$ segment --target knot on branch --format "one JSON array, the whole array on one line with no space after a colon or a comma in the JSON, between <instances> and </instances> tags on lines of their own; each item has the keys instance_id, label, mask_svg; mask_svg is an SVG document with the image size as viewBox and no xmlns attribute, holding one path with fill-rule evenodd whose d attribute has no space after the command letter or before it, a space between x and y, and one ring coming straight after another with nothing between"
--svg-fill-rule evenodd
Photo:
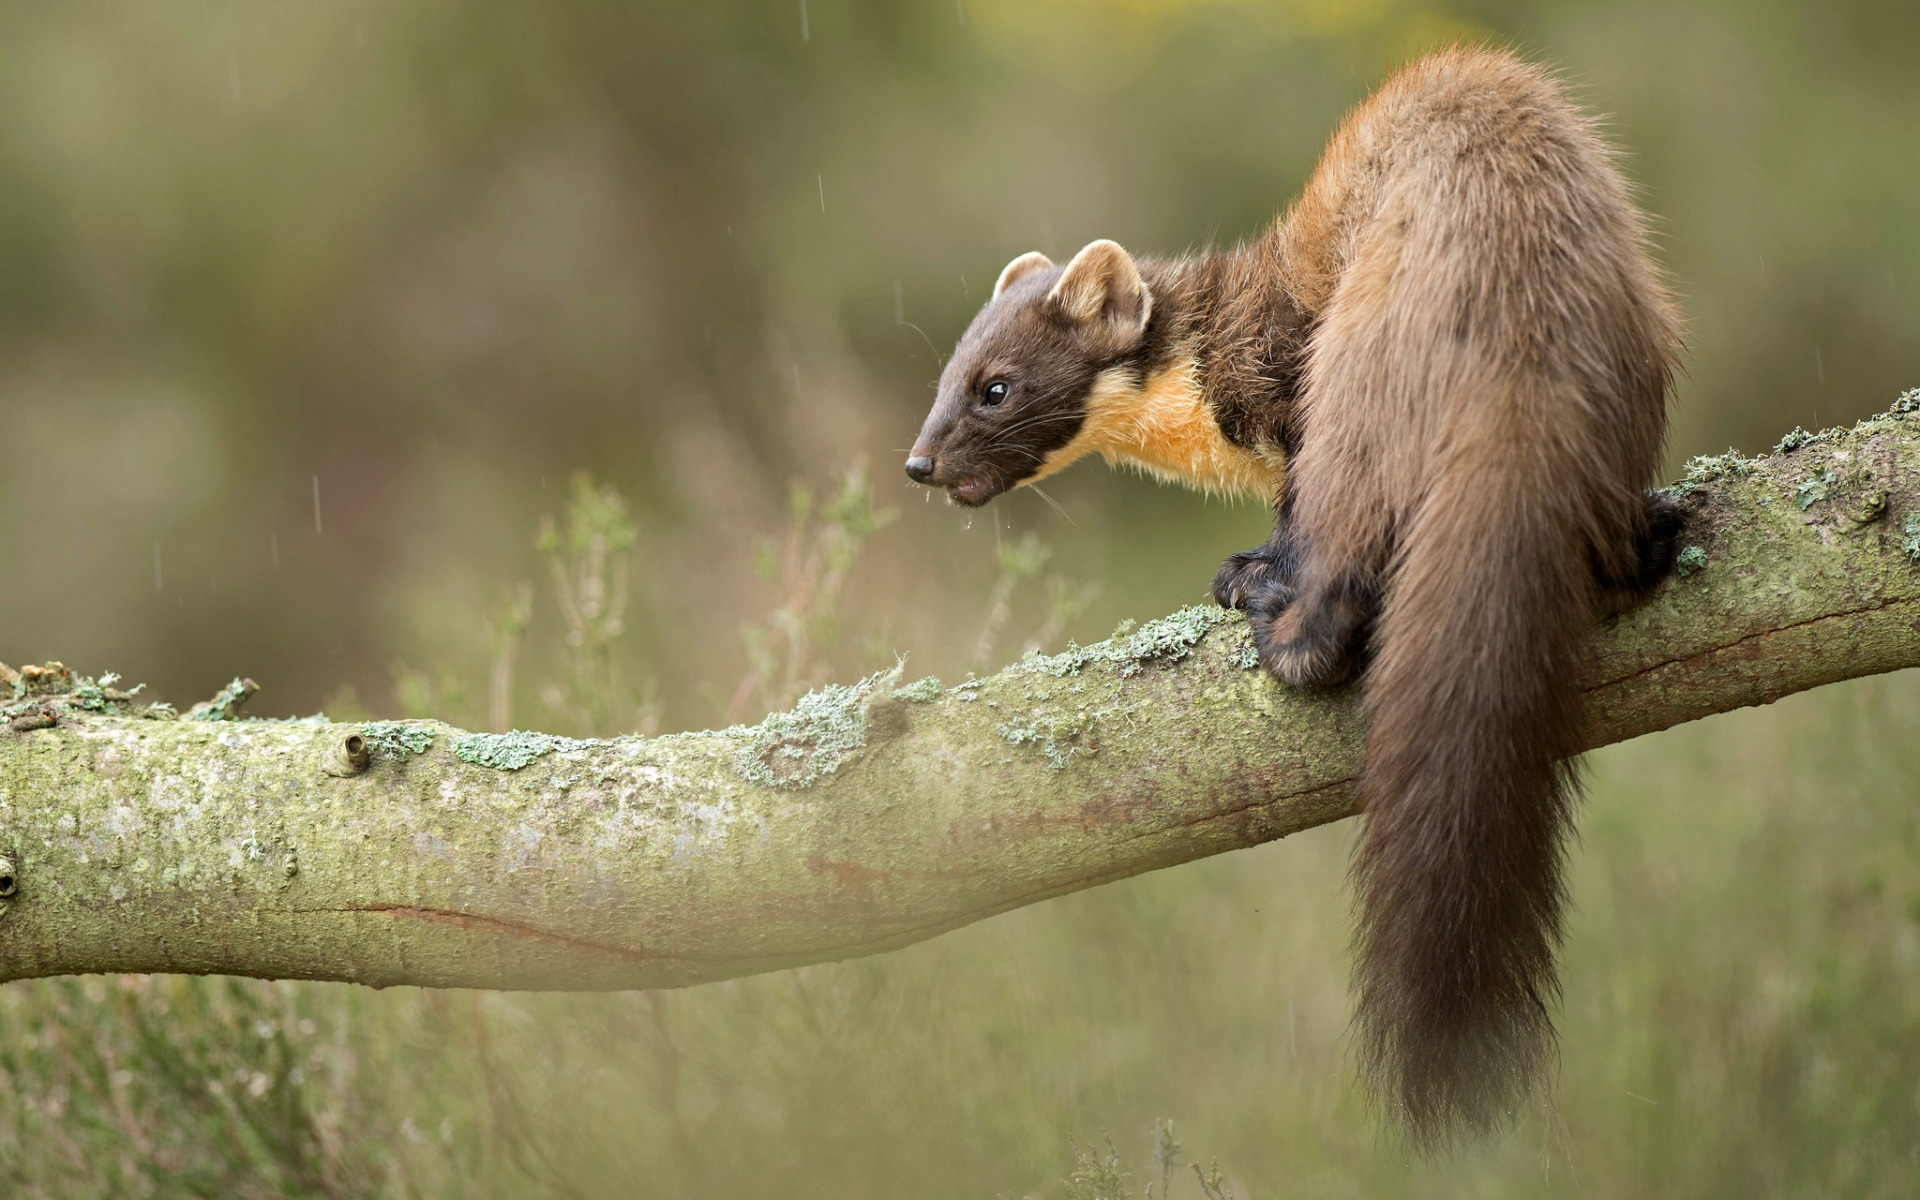
<instances>
[{"instance_id":1,"label":"knot on branch","mask_svg":"<svg viewBox=\"0 0 1920 1200\"><path fill-rule=\"evenodd\" d=\"M345 778L364 773L372 763L368 739L358 727L348 727L344 732L336 729L331 734L323 756L322 769L330 776Z\"/></svg>"}]
</instances>

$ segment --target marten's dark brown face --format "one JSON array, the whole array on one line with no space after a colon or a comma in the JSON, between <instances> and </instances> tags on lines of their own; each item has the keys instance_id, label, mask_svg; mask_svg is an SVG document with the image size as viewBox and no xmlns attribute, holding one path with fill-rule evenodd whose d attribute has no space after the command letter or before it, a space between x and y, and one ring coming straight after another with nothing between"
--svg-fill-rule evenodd
<instances>
[{"instance_id":1,"label":"marten's dark brown face","mask_svg":"<svg viewBox=\"0 0 1920 1200\"><path fill-rule=\"evenodd\" d=\"M915 442L905 469L915 481L944 489L960 504L976 507L1048 470L1081 430L1097 377L1138 347L1150 304L1131 259L1112 242L1095 242L1063 269L1036 253L1019 257L1003 271L994 296L971 323L942 372L936 400Z\"/></svg>"}]
</instances>

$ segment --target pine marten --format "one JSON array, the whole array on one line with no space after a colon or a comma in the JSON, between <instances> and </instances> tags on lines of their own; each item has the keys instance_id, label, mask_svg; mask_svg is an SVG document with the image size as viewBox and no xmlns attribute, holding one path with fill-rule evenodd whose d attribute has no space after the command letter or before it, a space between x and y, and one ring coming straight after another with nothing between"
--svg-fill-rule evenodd
<instances>
[{"instance_id":1,"label":"pine marten","mask_svg":"<svg viewBox=\"0 0 1920 1200\"><path fill-rule=\"evenodd\" d=\"M1351 869L1359 908L1354 983L1359 1071L1376 1103L1424 1150L1502 1126L1544 1076L1553 1056L1552 1003L1565 897L1563 862L1578 788L1570 758L1581 749L1583 646L1599 615L1631 603L1664 577L1672 558L1678 513L1652 494L1681 327L1614 155L1548 72L1496 49L1451 48L1400 70L1343 121L1296 204L1253 242L1179 258L1135 258L1113 241L1093 241L1063 267L1034 252L1012 260L942 371L936 401L905 464L909 476L973 507L1092 453L1213 492L1259 495L1274 504L1277 525L1267 545L1228 558L1211 585L1219 604L1246 610L1263 668L1290 686L1325 687L1359 671L1368 730L1357 790L1367 816Z\"/></svg>"}]
</instances>

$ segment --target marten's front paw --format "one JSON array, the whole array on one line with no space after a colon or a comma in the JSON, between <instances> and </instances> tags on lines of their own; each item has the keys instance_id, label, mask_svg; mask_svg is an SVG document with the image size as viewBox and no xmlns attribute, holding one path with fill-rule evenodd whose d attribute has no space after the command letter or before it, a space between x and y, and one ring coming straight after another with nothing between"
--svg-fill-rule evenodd
<instances>
[{"instance_id":1,"label":"marten's front paw","mask_svg":"<svg viewBox=\"0 0 1920 1200\"><path fill-rule=\"evenodd\" d=\"M1256 550L1230 556L1219 570L1212 584L1212 596L1221 607L1232 609L1249 609L1256 597L1264 598L1264 603L1276 611L1285 608L1294 598L1291 563L1270 545Z\"/></svg>"},{"instance_id":2,"label":"marten's front paw","mask_svg":"<svg viewBox=\"0 0 1920 1200\"><path fill-rule=\"evenodd\" d=\"M1346 681L1355 671L1366 624L1366 614L1361 606L1347 603L1294 603L1281 609L1271 606L1261 597L1248 606L1249 622L1263 668L1282 683L1301 688L1331 687Z\"/></svg>"}]
</instances>

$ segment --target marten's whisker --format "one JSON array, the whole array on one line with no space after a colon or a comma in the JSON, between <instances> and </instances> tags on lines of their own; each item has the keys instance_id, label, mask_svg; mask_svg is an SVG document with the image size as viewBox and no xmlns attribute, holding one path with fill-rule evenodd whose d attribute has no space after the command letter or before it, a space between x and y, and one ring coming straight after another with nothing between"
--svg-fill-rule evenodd
<instances>
[{"instance_id":1,"label":"marten's whisker","mask_svg":"<svg viewBox=\"0 0 1920 1200\"><path fill-rule=\"evenodd\" d=\"M1078 525L1061 505L1037 484L1029 483L1026 487L1039 497L1059 514L1071 526Z\"/></svg>"}]
</instances>

